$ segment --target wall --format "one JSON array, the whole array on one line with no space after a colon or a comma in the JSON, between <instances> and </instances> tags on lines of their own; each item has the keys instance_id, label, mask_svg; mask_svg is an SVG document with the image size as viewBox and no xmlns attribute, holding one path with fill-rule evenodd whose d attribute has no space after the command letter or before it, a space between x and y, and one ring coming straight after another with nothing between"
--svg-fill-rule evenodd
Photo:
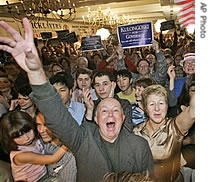
<instances>
[{"instance_id":1,"label":"wall","mask_svg":"<svg viewBox=\"0 0 210 182\"><path fill-rule=\"evenodd\" d=\"M70 33L71 32L74 32L79 35L84 36L92 35L93 34L93 30L90 29L88 25L80 24L82 23L68 22L55 20L51 21L46 21L40 20L39 22L35 22L31 21L32 29L33 27L34 37L40 39L41 39L41 37L40 33L43 32L52 32L53 38L55 38L57 37L56 32L58 30L63 30L68 29ZM1 20L5 21L9 24L15 29L22 35L24 34L24 30L21 22L16 21L12 18L0 17ZM11 37L7 32L0 27L0 36L7 36Z\"/></svg>"}]
</instances>

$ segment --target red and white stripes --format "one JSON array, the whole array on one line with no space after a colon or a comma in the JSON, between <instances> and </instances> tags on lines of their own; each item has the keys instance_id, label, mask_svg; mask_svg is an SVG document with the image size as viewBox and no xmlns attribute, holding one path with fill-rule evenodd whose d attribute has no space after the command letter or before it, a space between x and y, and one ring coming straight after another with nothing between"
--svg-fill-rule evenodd
<instances>
[{"instance_id":1,"label":"red and white stripes","mask_svg":"<svg viewBox=\"0 0 210 182\"><path fill-rule=\"evenodd\" d=\"M175 4L179 6L180 6L181 9L180 10L178 14L177 13L177 17L181 27L186 27L191 24L195 24L195 0L174 0Z\"/></svg>"}]
</instances>

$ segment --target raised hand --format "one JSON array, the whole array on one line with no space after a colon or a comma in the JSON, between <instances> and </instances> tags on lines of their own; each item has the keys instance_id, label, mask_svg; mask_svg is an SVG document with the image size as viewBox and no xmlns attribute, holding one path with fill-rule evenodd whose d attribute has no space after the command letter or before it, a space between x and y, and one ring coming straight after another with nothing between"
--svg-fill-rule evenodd
<instances>
[{"instance_id":1,"label":"raised hand","mask_svg":"<svg viewBox=\"0 0 210 182\"><path fill-rule=\"evenodd\" d=\"M84 102L85 102L86 109L86 113L85 115L86 119L91 120L92 120L94 107L94 103L91 97L90 90L88 89L83 89Z\"/></svg>"},{"instance_id":2,"label":"raised hand","mask_svg":"<svg viewBox=\"0 0 210 182\"><path fill-rule=\"evenodd\" d=\"M116 51L118 55L118 59L122 59L124 56L124 52L123 48L121 44L118 44L117 48L116 46Z\"/></svg>"},{"instance_id":3,"label":"raised hand","mask_svg":"<svg viewBox=\"0 0 210 182\"><path fill-rule=\"evenodd\" d=\"M175 66L174 65L170 65L168 68L167 73L169 77L169 90L172 90L170 91L174 90L174 83L176 75L175 72Z\"/></svg>"},{"instance_id":4,"label":"raised hand","mask_svg":"<svg viewBox=\"0 0 210 182\"><path fill-rule=\"evenodd\" d=\"M112 97L110 98L114 97L114 93L116 86L116 82L113 82L112 80L112 85L110 93L108 97Z\"/></svg>"},{"instance_id":5,"label":"raised hand","mask_svg":"<svg viewBox=\"0 0 210 182\"><path fill-rule=\"evenodd\" d=\"M158 53L160 50L159 43L155 40L152 41L152 46L156 53Z\"/></svg>"},{"instance_id":6,"label":"raised hand","mask_svg":"<svg viewBox=\"0 0 210 182\"><path fill-rule=\"evenodd\" d=\"M11 105L10 103L9 111L11 111L15 109L18 105L18 99L13 99L15 100L11 100Z\"/></svg>"},{"instance_id":7,"label":"raised hand","mask_svg":"<svg viewBox=\"0 0 210 182\"><path fill-rule=\"evenodd\" d=\"M33 32L29 21L27 18L23 18L23 24L25 32L25 39L21 36L19 32L18 32L4 21L0 21L0 26L8 32L13 38L14 39L11 39L7 37L0 37L0 42L4 43L4 45L0 45L0 50L6 51L12 55L20 67L27 72L29 79L31 84L41 84L45 82L46 82L46 77L44 71L42 67L42 64L38 56L38 53L34 43Z\"/></svg>"},{"instance_id":8,"label":"raised hand","mask_svg":"<svg viewBox=\"0 0 210 182\"><path fill-rule=\"evenodd\" d=\"M175 71L175 66L174 65L170 65L168 68L167 73L169 75L170 79L175 79L176 76Z\"/></svg>"}]
</instances>

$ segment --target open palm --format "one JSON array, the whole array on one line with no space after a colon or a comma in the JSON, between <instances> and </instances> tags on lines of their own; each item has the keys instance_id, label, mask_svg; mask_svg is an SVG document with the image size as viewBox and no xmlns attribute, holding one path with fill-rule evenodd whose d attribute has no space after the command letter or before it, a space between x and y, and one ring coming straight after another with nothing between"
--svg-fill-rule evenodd
<instances>
[{"instance_id":1,"label":"open palm","mask_svg":"<svg viewBox=\"0 0 210 182\"><path fill-rule=\"evenodd\" d=\"M9 26L6 22L2 21L1 20L0 25L10 34L11 34L14 39L12 39L5 37L0 37L0 42L4 43L6 45L0 45L0 49L9 53L10 53L22 69L28 72L28 70L35 70L39 69L41 65L41 61L37 61L38 57L38 54L36 48L34 44L33 36L33 32L30 26L30 23L28 19L24 18L23 21L24 28L25 32L25 39L22 38L20 34L16 30Z\"/></svg>"}]
</instances>

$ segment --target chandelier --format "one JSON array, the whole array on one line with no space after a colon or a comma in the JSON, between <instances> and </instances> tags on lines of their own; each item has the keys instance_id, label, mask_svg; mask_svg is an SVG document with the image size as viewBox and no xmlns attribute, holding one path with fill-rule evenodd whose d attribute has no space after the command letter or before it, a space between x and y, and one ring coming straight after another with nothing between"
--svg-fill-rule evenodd
<instances>
[{"instance_id":1,"label":"chandelier","mask_svg":"<svg viewBox=\"0 0 210 182\"><path fill-rule=\"evenodd\" d=\"M20 0L19 2L10 4L9 1L6 1L7 5L8 13L10 13L12 17L18 21L21 21L23 17L27 17L29 19L34 21L47 18L51 19L62 20L71 21L75 19L76 15L76 9L75 4L70 1L72 0Z\"/></svg>"},{"instance_id":2,"label":"chandelier","mask_svg":"<svg viewBox=\"0 0 210 182\"><path fill-rule=\"evenodd\" d=\"M90 6L88 9L88 15L86 16L82 16L83 22L85 24L87 24L93 26L97 28L105 27L107 26L113 28L119 25L127 24L131 22L131 21L128 16L123 15L121 16L115 15L117 14L112 13L110 8L106 8L108 9L102 11L100 5L97 11L91 11Z\"/></svg>"}]
</instances>

